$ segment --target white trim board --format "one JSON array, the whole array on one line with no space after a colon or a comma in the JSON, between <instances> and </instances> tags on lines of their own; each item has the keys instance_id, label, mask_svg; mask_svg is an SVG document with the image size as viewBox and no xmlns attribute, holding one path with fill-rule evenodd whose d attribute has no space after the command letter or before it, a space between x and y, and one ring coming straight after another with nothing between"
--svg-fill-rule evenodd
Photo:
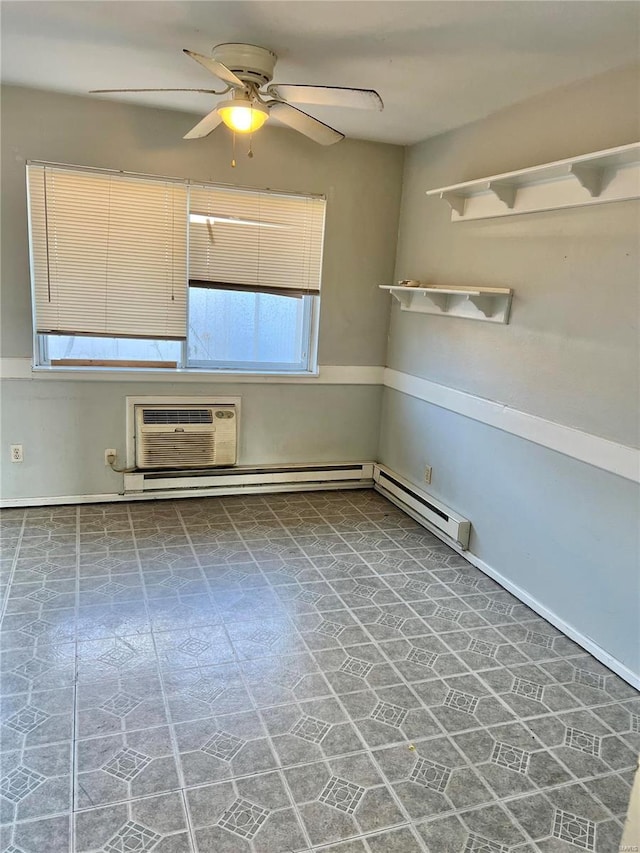
<instances>
[{"instance_id":1,"label":"white trim board","mask_svg":"<svg viewBox=\"0 0 640 853\"><path fill-rule=\"evenodd\" d=\"M202 370L153 369L55 368L33 368L30 358L7 358L0 359L0 378L4 380L118 382L206 383L210 385L221 384L300 384L321 385L325 384L370 385L382 385L384 367L373 365L320 365L317 374L255 373L224 373Z\"/></svg>"},{"instance_id":2,"label":"white trim board","mask_svg":"<svg viewBox=\"0 0 640 853\"><path fill-rule=\"evenodd\" d=\"M448 387L419 377L387 368L384 372L384 386L488 425L632 481L640 483L640 450L512 408L503 404Z\"/></svg>"},{"instance_id":3,"label":"white trim board","mask_svg":"<svg viewBox=\"0 0 640 853\"><path fill-rule=\"evenodd\" d=\"M200 489L173 489L164 491L122 494L118 493L107 493L88 495L49 496L45 497L0 499L0 508L26 508L46 506L57 506L83 504L129 502L138 501L171 500L181 498L193 498L250 494L267 494L271 493L358 489L369 489L373 487L373 481L334 481L324 483L312 482L291 483L285 484L269 483L265 485L233 486L225 487L224 493L220 488Z\"/></svg>"},{"instance_id":4,"label":"white trim board","mask_svg":"<svg viewBox=\"0 0 640 853\"><path fill-rule=\"evenodd\" d=\"M532 596L527 591L515 584L470 551L461 549L458 545L447 538L433 525L425 524L424 519L412 511L401 501L385 491L384 496L421 524L466 560L492 579L569 638L636 689L640 690L640 676L601 647L593 640L568 623ZM376 483L373 489L381 491Z\"/></svg>"},{"instance_id":5,"label":"white trim board","mask_svg":"<svg viewBox=\"0 0 640 853\"><path fill-rule=\"evenodd\" d=\"M524 604L534 611L552 625L636 689L640 691L640 674L636 673L605 650L589 637L581 633L577 628L566 622L557 614L549 609L523 589L509 580L474 554L468 551L459 553L466 559L485 574L494 580Z\"/></svg>"}]
</instances>

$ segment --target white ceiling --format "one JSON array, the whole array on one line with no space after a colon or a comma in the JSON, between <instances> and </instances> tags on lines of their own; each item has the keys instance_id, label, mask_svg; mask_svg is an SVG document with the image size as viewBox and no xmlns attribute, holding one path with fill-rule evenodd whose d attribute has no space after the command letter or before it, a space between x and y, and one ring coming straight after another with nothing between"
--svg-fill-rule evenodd
<instances>
[{"instance_id":1,"label":"white ceiling","mask_svg":"<svg viewBox=\"0 0 640 853\"><path fill-rule=\"evenodd\" d=\"M267 46L279 55L274 81L376 88L386 105L383 113L309 107L312 114L353 137L407 145L474 120L516 102L638 59L639 2L603 2L518 0L409 0L324 0L179 2L82 0L75 2L5 0L2 4L2 81L81 95L93 88L157 87L215 87L215 78L182 54L182 47L208 54L214 44L235 40ZM120 100L204 114L215 104L210 95L190 93L118 96Z\"/></svg>"}]
</instances>

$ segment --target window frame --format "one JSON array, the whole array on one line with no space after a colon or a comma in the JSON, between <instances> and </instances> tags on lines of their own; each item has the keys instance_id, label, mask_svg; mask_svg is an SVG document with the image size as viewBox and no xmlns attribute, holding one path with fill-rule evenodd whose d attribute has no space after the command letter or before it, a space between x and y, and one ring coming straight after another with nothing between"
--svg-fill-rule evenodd
<instances>
[{"instance_id":1,"label":"window frame","mask_svg":"<svg viewBox=\"0 0 640 853\"><path fill-rule=\"evenodd\" d=\"M51 365L48 349L48 338L54 334L37 333L33 270L33 253L31 229L31 211L27 203L28 237L31 287L30 292L31 302L33 345L32 370L44 373L93 373L98 374L117 373L130 374L176 376L182 374L202 375L275 376L288 376L317 377L319 373L318 357L321 292L303 294L303 334L307 344L306 358L293 365L288 363L195 361L188 358L189 335L189 280L186 281L187 298L186 307L187 338L180 342L180 357L176 368L160 367L132 367L115 362L108 366L83 365ZM322 275L326 233L326 198L325 194L296 192L266 188L248 187L189 179L173 178L126 171L82 166L35 160L27 160L26 165L43 165L89 172L110 173L154 180L183 181L188 187L192 185L206 185L269 195L282 195L305 196L322 199L325 203L323 222L320 269ZM189 242L187 234L187 265L188 261ZM261 289L257 288L250 292L261 293Z\"/></svg>"}]
</instances>

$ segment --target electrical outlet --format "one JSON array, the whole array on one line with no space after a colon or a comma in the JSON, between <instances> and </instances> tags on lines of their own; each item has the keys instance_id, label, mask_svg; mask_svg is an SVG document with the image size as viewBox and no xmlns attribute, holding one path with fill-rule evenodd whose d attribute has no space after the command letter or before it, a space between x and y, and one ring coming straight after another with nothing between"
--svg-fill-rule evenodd
<instances>
[{"instance_id":1,"label":"electrical outlet","mask_svg":"<svg viewBox=\"0 0 640 853\"><path fill-rule=\"evenodd\" d=\"M16 463L21 463L24 461L23 450L23 445L10 445L10 454L11 462Z\"/></svg>"},{"instance_id":2,"label":"electrical outlet","mask_svg":"<svg viewBox=\"0 0 640 853\"><path fill-rule=\"evenodd\" d=\"M104 454L104 462L105 466L110 466L113 461L114 463L117 456L117 452L116 449L105 449Z\"/></svg>"},{"instance_id":3,"label":"electrical outlet","mask_svg":"<svg viewBox=\"0 0 640 853\"><path fill-rule=\"evenodd\" d=\"M432 467L430 466L426 466L425 468L424 477L425 483L430 484L431 484L432 476Z\"/></svg>"}]
</instances>

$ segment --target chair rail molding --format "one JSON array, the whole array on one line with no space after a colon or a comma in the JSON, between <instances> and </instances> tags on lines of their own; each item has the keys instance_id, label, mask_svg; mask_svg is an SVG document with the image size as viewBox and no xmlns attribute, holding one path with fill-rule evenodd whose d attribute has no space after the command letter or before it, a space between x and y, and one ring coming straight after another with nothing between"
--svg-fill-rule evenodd
<instances>
[{"instance_id":1,"label":"chair rail molding","mask_svg":"<svg viewBox=\"0 0 640 853\"><path fill-rule=\"evenodd\" d=\"M512 408L507 405L452 388L409 374L387 368L384 373L384 386L496 428L634 482L640 482L640 450L590 433Z\"/></svg>"}]
</instances>

